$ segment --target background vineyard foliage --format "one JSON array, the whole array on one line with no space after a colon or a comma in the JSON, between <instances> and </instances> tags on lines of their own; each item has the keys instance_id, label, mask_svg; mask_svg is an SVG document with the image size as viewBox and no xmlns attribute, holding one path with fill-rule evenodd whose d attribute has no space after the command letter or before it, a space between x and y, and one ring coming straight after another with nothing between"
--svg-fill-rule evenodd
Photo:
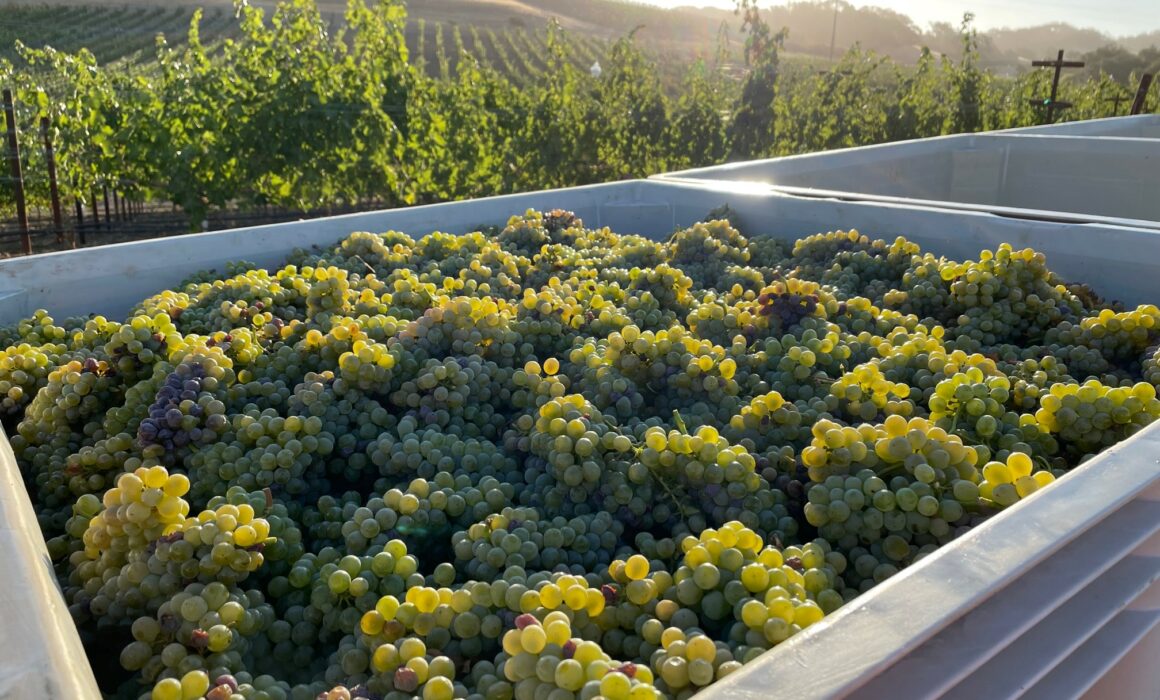
<instances>
[{"instance_id":1,"label":"background vineyard foliage","mask_svg":"<svg viewBox=\"0 0 1160 700\"><path fill-rule=\"evenodd\" d=\"M398 206L638 177L667 170L890 141L1044 123L1045 110L1030 103L1050 93L1047 70L1002 77L983 67L969 17L960 26L961 59L925 50L914 67L856 46L821 71L816 62L778 60L787 33L774 31L749 3L742 3L741 30L745 35L745 70L737 70L724 40L716 56L674 66L641 47L632 32L608 44L578 38L553 22L544 30L516 26L501 31L422 22L408 24L404 2L351 0L341 23L320 12L312 0L287 0L271 13L241 5L235 18L214 8L205 24L201 12L194 13L185 38L172 44L159 37L152 48L93 39L92 46L71 50L17 46L13 60L0 59L0 84L16 90L28 194L33 204L44 205L49 194L37 124L48 116L56 141L62 195L85 201L105 183L140 201L171 201L187 213L195 230L211 208L274 205L310 209L373 203ZM1130 91L1107 74L1064 81L1059 98L1074 103L1065 118L1082 119L1115 115L1113 98ZM1 180L0 214L10 214L12 182ZM587 68L597 60L604 70L597 78ZM213 29L213 40L201 40L207 26Z\"/></svg>"}]
</instances>

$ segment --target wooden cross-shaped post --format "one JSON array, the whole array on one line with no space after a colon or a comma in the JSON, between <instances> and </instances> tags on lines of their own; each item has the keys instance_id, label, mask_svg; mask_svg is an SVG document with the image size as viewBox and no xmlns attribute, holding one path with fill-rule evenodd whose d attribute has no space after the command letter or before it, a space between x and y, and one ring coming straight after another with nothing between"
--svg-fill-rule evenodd
<instances>
[{"instance_id":1,"label":"wooden cross-shaped post","mask_svg":"<svg viewBox=\"0 0 1160 700\"><path fill-rule=\"evenodd\" d=\"M1032 67L1054 67L1054 75L1050 98L1046 101L1035 99L1031 100L1031 104L1045 106L1047 107L1047 123L1053 123L1056 109L1062 109L1072 106L1066 102L1057 102L1058 89L1063 68L1080 68L1085 66L1085 62L1077 61L1064 61L1064 50L1059 50L1057 57L1054 61L1050 60L1036 60L1032 62Z\"/></svg>"},{"instance_id":2,"label":"wooden cross-shaped post","mask_svg":"<svg viewBox=\"0 0 1160 700\"><path fill-rule=\"evenodd\" d=\"M1106 98L1105 97L1104 102L1113 102L1113 114L1118 116L1119 105L1124 102L1128 101L1130 98L1122 94L1118 94L1112 97Z\"/></svg>"}]
</instances>

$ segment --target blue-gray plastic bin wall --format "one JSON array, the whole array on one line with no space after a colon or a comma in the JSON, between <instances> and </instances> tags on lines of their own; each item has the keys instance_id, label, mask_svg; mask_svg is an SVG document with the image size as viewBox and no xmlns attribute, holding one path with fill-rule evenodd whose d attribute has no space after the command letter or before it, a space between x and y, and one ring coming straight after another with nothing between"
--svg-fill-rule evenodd
<instances>
[{"instance_id":1,"label":"blue-gray plastic bin wall","mask_svg":"<svg viewBox=\"0 0 1160 700\"><path fill-rule=\"evenodd\" d=\"M949 697L1076 697L1105 688L1160 688L1159 666L1147 653L1158 645L1160 554L1160 427L1155 425L853 602L830 619L778 647L706 693L709 698ZM591 224L660 238L724 203L734 207L746 232L791 238L849 227L877 236L905 235L932 252L963 258L1006 241L1043 250L1054 270L1131 303L1155 299L1160 291L1160 233L1131 227L1022 220L922 206L809 199L734 184L637 181L189 236L0 261L0 322L10 322L41 306L60 316L96 312L119 316L148 295L171 286L191 272L239 258L274 267L295 247L331 245L353 231L464 232L530 208L570 208ZM0 573L0 608L24 629L3 636L0 649L16 644L26 651L22 656L0 655L0 696L98 698L52 574L6 440L0 447L0 474L7 485L0 497L0 557L21 563ZM4 532L19 532L22 545L10 546Z\"/></svg>"},{"instance_id":2,"label":"blue-gray plastic bin wall","mask_svg":"<svg viewBox=\"0 0 1160 700\"><path fill-rule=\"evenodd\" d=\"M60 316L96 313L120 315L149 295L172 286L190 272L221 265L230 260L246 259L264 266L278 265L293 248L332 244L352 231L400 229L414 234L438 230L459 234L532 207L565 207L574 210L590 224L651 236L667 236L675 227L697 220L725 201L735 208L749 230L789 239L838 228L856 228L869 235L891 238L902 235L935 252L964 259L1006 241L1017 247L1031 246L1048 253L1052 267L1068 279L1089 282L1112 298L1133 303L1156 300L1156 243L1160 239L1147 229L1128 226L1011 219L975 212L948 211L928 203L892 204L805 198L729 182L691 182L648 180L517 195L145 241L11 259L0 261L0 322L10 322L43 307Z\"/></svg>"},{"instance_id":3,"label":"blue-gray plastic bin wall","mask_svg":"<svg viewBox=\"0 0 1160 700\"><path fill-rule=\"evenodd\" d=\"M1067 122L1055 124L1006 130L998 133L1021 134L1048 134L1097 137L1101 136L1139 138L1160 138L1160 115L1155 114Z\"/></svg>"},{"instance_id":4,"label":"blue-gray plastic bin wall","mask_svg":"<svg viewBox=\"0 0 1160 700\"><path fill-rule=\"evenodd\" d=\"M954 136L724 165L662 174L659 179L722 180L763 184L807 195L807 190L891 201L924 200L942 206L994 212L1028 218L1056 218L1065 213L1074 219L1160 228L1160 149L1160 138L1074 135L1049 129ZM1137 133L1146 130L1141 122L1126 126L1117 133ZM1102 130L1114 131L1110 123Z\"/></svg>"}]
</instances>

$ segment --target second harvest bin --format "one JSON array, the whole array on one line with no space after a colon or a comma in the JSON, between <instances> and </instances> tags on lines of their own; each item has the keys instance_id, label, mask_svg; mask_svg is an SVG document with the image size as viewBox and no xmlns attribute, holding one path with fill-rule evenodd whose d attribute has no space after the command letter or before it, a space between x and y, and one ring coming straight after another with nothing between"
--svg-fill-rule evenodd
<instances>
[{"instance_id":1,"label":"second harvest bin","mask_svg":"<svg viewBox=\"0 0 1160 700\"><path fill-rule=\"evenodd\" d=\"M1103 697L1110 687L1122 697L1141 697L1160 685L1160 665L1153 664L1160 634L1160 426L1154 426L1071 473L1046 492L1007 511L851 603L823 623L788 641L706 692L709 698L954 697ZM1005 242L1042 250L1058 273L1130 303L1156 299L1160 293L1160 232L1126 226L1024 220L911 205L805 199L769 190L747 190L728 183L684 183L651 180L561 190L172 238L0 261L0 322L9 323L42 306L61 316L94 312L122 316L135 302L172 285L188 273L240 258L275 267L295 246L330 245L353 231L464 232L529 209L571 208L589 224L660 238L727 202L736 212L746 234L795 238L822 231L855 228L874 237L906 236L930 252L963 258ZM53 636L36 627L19 631L29 655L0 659L0 696L88 698L93 690L89 669L75 655L75 636L61 640L71 629L57 590L29 585L29 576L44 581L43 544L17 517L28 506L25 493L3 494L0 525L17 533L15 546L0 538L0 558L42 559L0 572L0 613L12 619L17 607L35 610ZM20 483L9 451L0 449L0 468L7 483Z\"/></svg>"},{"instance_id":2,"label":"second harvest bin","mask_svg":"<svg viewBox=\"0 0 1160 700\"><path fill-rule=\"evenodd\" d=\"M1117 223L1160 229L1160 123L1160 117L1145 116L972 135L959 135L724 165L662 174L656 178L696 181L725 181L772 187L798 195L904 203L927 203L946 208L991 212L1010 217Z\"/></svg>"}]
</instances>

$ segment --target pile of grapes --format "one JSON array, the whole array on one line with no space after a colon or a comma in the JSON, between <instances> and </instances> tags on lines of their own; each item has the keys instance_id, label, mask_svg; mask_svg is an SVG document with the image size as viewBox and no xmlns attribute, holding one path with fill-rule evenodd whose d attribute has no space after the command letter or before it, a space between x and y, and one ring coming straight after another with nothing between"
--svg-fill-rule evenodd
<instances>
[{"instance_id":1,"label":"pile of grapes","mask_svg":"<svg viewBox=\"0 0 1160 700\"><path fill-rule=\"evenodd\" d=\"M574 215L560 211L516 216L493 235L355 233L330 250L297 251L275 272L235 263L223 273L204 272L140 302L121 323L101 316L57 321L44 312L0 331L0 407L76 623L99 665L101 649L116 649L121 671L100 673L110 696L170 700L406 698L532 700L687 698L824 618L847 602L1160 416L1160 310L1150 305L1125 311L1055 277L1042 254L1005 245L962 263L933 256L901 238L889 244L850 232L819 234L787 246L769 237L748 238L723 220L697 224L663 242L586 227Z\"/></svg>"}]
</instances>

